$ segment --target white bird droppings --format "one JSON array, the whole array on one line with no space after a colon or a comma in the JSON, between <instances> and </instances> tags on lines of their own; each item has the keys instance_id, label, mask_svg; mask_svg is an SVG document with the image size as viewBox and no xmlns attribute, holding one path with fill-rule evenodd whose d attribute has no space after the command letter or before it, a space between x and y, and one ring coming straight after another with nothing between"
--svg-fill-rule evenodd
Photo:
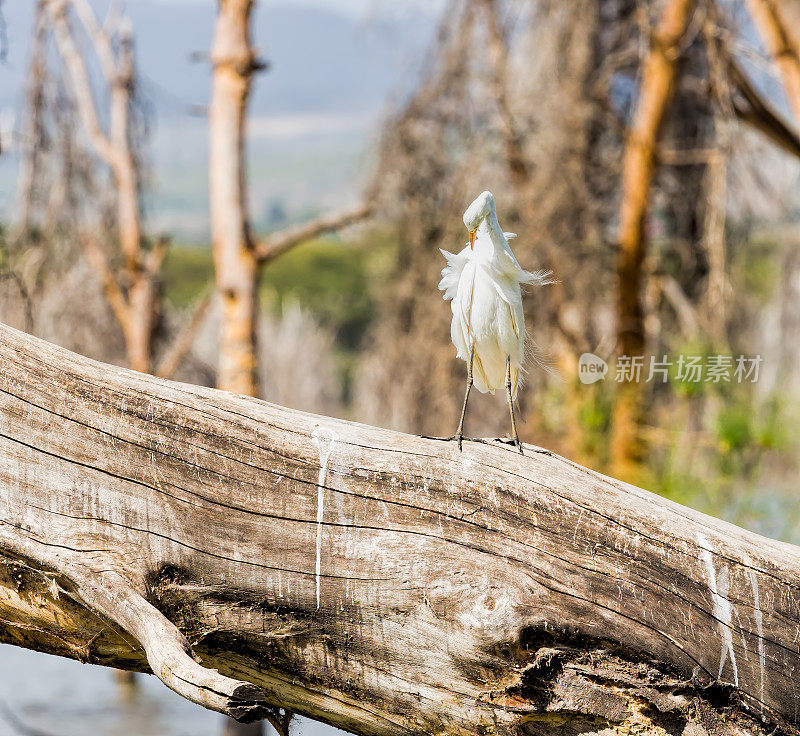
<instances>
[{"instance_id":1,"label":"white bird droppings","mask_svg":"<svg viewBox=\"0 0 800 736\"><path fill-rule=\"evenodd\" d=\"M718 576L714 566L710 542L699 532L696 538L701 548L700 559L704 562L708 579L708 585L712 595L713 615L717 619L722 641L718 678L721 679L724 667L728 656L730 656L734 677L734 684L738 687L738 671L733 644L732 629L732 608L728 598L729 582L728 566L722 566Z\"/></svg>"},{"instance_id":2,"label":"white bird droppings","mask_svg":"<svg viewBox=\"0 0 800 736\"><path fill-rule=\"evenodd\" d=\"M765 653L763 623L763 617L760 605L760 600L758 584L756 573L752 566L752 562L746 554L744 558L745 563L750 567L749 574L753 596L753 614L756 624L758 636L758 647L760 666L760 700L762 701L761 708L763 713L764 707L765 673Z\"/></svg>"},{"instance_id":3,"label":"white bird droppings","mask_svg":"<svg viewBox=\"0 0 800 736\"><path fill-rule=\"evenodd\" d=\"M321 605L320 588L321 560L322 530L322 525L324 509L324 495L328 464L336 439L335 433L331 430L318 425L312 433L312 439L318 450L320 458L320 468L318 477L316 544L316 598L317 610Z\"/></svg>"}]
</instances>

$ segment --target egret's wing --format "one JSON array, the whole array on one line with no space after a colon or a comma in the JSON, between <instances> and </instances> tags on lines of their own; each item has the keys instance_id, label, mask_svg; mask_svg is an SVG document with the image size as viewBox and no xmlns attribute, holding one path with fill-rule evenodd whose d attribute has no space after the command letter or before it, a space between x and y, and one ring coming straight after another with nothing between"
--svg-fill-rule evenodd
<instances>
[{"instance_id":1,"label":"egret's wing","mask_svg":"<svg viewBox=\"0 0 800 736\"><path fill-rule=\"evenodd\" d=\"M519 304L521 308L521 295L519 283L514 278L500 277L492 278L492 282L496 291L501 298L509 307L513 313L515 305ZM516 315L511 314L517 322ZM515 328L516 333L519 334L519 329Z\"/></svg>"},{"instance_id":2,"label":"egret's wing","mask_svg":"<svg viewBox=\"0 0 800 736\"><path fill-rule=\"evenodd\" d=\"M507 319L499 318L497 324L497 336L503 351L507 355L511 355L513 360L522 360L523 343L526 331L524 313L520 285L516 278L499 275L492 278L492 282L497 293L503 302L507 311Z\"/></svg>"},{"instance_id":3,"label":"egret's wing","mask_svg":"<svg viewBox=\"0 0 800 736\"><path fill-rule=\"evenodd\" d=\"M448 263L441 272L442 278L437 287L444 292L443 299L448 300L452 300L456 295L460 279L464 268L469 259L464 253L454 254L440 248L440 251Z\"/></svg>"},{"instance_id":4,"label":"egret's wing","mask_svg":"<svg viewBox=\"0 0 800 736\"><path fill-rule=\"evenodd\" d=\"M542 270L534 272L520 271L520 281L510 278L494 278L493 283L496 291L506 305L508 321L498 320L498 340L504 352L512 357L512 379L514 395L524 369L525 355L548 373L558 375L557 370L552 366L548 355L531 340L527 333L521 295L520 283L528 283L539 285L552 283L550 272ZM504 323L509 329L503 329Z\"/></svg>"},{"instance_id":5,"label":"egret's wing","mask_svg":"<svg viewBox=\"0 0 800 736\"><path fill-rule=\"evenodd\" d=\"M513 278L519 273L524 272L509 245L507 240L505 240L503 245L502 254L499 258L499 267L503 273Z\"/></svg>"}]
</instances>

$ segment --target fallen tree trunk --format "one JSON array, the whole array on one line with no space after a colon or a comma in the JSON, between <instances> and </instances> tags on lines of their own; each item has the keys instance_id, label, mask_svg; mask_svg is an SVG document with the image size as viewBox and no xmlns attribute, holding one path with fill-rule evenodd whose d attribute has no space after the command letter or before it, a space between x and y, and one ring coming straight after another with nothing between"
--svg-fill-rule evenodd
<instances>
[{"instance_id":1,"label":"fallen tree trunk","mask_svg":"<svg viewBox=\"0 0 800 736\"><path fill-rule=\"evenodd\" d=\"M800 549L749 533L588 470L539 448L525 446L525 458L499 442L447 443L307 414L227 393L170 382L89 360L0 325L0 640L85 661L154 673L183 696L246 721L263 716L266 705L277 705L362 734L576 733L611 728L619 733L697 734L795 732L797 724Z\"/></svg>"}]
</instances>

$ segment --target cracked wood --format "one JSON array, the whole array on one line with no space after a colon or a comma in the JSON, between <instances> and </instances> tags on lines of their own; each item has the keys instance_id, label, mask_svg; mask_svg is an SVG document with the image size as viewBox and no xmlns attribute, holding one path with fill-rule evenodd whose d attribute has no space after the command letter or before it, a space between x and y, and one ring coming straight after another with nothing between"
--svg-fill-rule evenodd
<instances>
[{"instance_id":1,"label":"cracked wood","mask_svg":"<svg viewBox=\"0 0 800 736\"><path fill-rule=\"evenodd\" d=\"M184 696L247 721L263 716L267 706L281 706L362 734L573 732L613 727L624 734L648 719L654 733L739 732L731 728L797 730L800 549L766 539L578 466L541 448L525 446L525 458L499 442L446 443L286 409L242 396L171 382L89 360L0 325L0 640L102 664L153 672Z\"/></svg>"}]
</instances>

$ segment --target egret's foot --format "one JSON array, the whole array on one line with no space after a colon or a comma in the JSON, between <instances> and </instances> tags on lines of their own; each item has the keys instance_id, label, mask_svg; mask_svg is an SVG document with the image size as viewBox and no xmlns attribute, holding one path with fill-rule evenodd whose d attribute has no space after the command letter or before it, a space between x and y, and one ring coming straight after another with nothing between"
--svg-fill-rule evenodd
<instances>
[{"instance_id":1,"label":"egret's foot","mask_svg":"<svg viewBox=\"0 0 800 736\"><path fill-rule=\"evenodd\" d=\"M464 440L469 441L481 442L482 440L475 438L468 437L462 434L457 434L445 437L425 435L420 435L422 438L427 439L450 442L453 441L457 441L460 452L462 449L462 444Z\"/></svg>"},{"instance_id":2,"label":"egret's foot","mask_svg":"<svg viewBox=\"0 0 800 736\"><path fill-rule=\"evenodd\" d=\"M445 437L426 435L418 435L423 438L426 439L449 442L456 441L458 442L459 451L462 451L462 447L463 441L485 444L490 444L492 440L489 440L476 437L471 437L461 434L457 434ZM497 441L508 443L512 441L509 440L504 440L502 439Z\"/></svg>"},{"instance_id":3,"label":"egret's foot","mask_svg":"<svg viewBox=\"0 0 800 736\"><path fill-rule=\"evenodd\" d=\"M503 444L515 446L518 451L521 455L524 455L523 447L521 442L518 437L513 438L506 437L502 438L498 438L497 441Z\"/></svg>"}]
</instances>

